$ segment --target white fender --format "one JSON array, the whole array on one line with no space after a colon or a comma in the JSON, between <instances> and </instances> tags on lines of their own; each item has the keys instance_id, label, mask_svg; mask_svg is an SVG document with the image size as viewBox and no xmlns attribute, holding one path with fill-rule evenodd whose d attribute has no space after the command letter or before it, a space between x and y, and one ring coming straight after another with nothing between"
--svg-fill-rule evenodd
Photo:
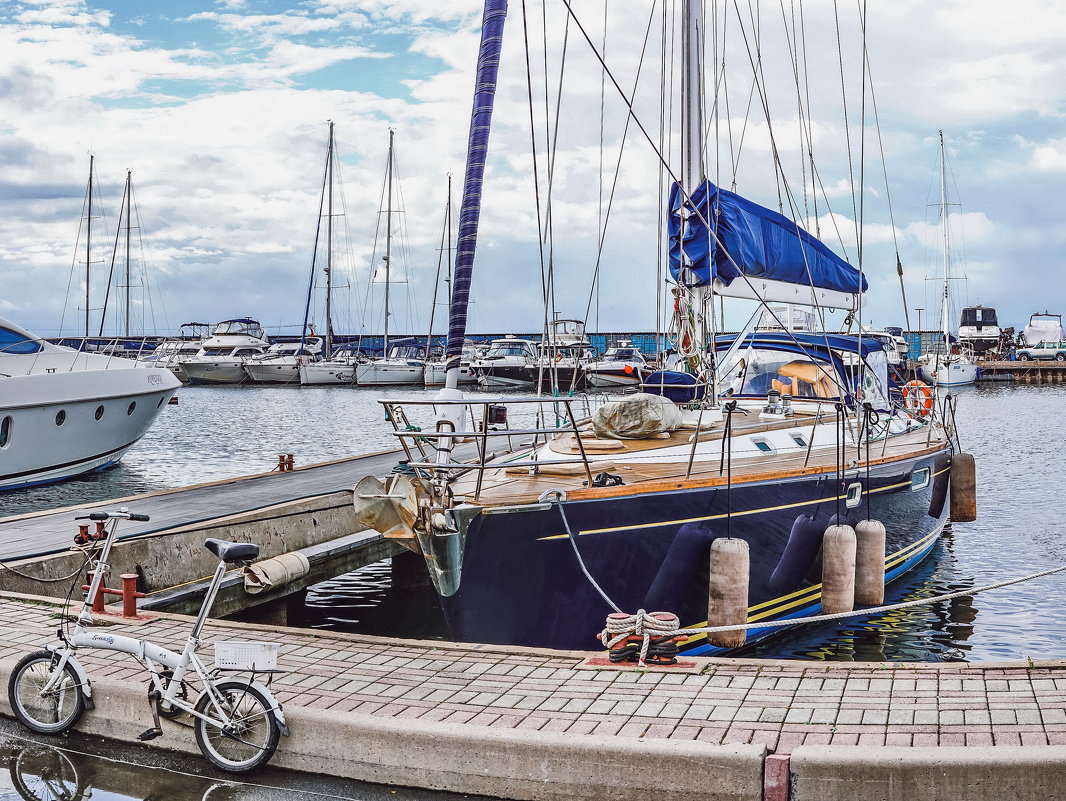
<instances>
[{"instance_id":1,"label":"white fender","mask_svg":"<svg viewBox=\"0 0 1066 801\"><path fill-rule=\"evenodd\" d=\"M83 692L85 710L91 710L95 708L95 704L92 698L92 690L90 681L86 672L74 656L68 652L66 661L72 668L75 672L78 678L79 684ZM53 644L46 645L46 650L54 653L60 650L59 647Z\"/></svg>"}]
</instances>

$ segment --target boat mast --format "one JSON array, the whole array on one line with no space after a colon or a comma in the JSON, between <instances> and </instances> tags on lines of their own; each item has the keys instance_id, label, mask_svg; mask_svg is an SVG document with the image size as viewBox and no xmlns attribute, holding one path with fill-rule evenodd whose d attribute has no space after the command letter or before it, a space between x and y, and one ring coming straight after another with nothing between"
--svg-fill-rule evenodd
<instances>
[{"instance_id":1,"label":"boat mast","mask_svg":"<svg viewBox=\"0 0 1066 801\"><path fill-rule=\"evenodd\" d=\"M681 80L682 114L682 169L683 191L690 196L706 178L704 154L703 103L703 35L702 0L683 0L683 64ZM689 306L694 318L694 332L699 362L696 373L706 373L705 361L709 339L707 308L710 286L689 287Z\"/></svg>"},{"instance_id":2,"label":"boat mast","mask_svg":"<svg viewBox=\"0 0 1066 801\"><path fill-rule=\"evenodd\" d=\"M946 157L943 133L941 129L939 133L941 156L940 197L941 213L944 241L944 282L942 302L942 321L945 351L944 356L946 362L950 354L949 323L949 305L948 298L950 274L949 255L949 230L948 207L946 193Z\"/></svg>"},{"instance_id":3,"label":"boat mast","mask_svg":"<svg viewBox=\"0 0 1066 801\"><path fill-rule=\"evenodd\" d=\"M332 352L332 330L331 307L332 281L333 223L333 169L334 147L334 122L329 120L329 138L327 150L328 195L327 206L327 254L325 272L326 281L325 300L325 332L322 353L324 358L328 358ZM306 336L306 322L304 335Z\"/></svg>"},{"instance_id":4,"label":"boat mast","mask_svg":"<svg viewBox=\"0 0 1066 801\"><path fill-rule=\"evenodd\" d=\"M131 170L128 169L125 189L126 201L126 217L125 266L125 336L130 337L130 302L131 266L130 252L132 191L131 184Z\"/></svg>"},{"instance_id":5,"label":"boat mast","mask_svg":"<svg viewBox=\"0 0 1066 801\"><path fill-rule=\"evenodd\" d=\"M86 253L85 276L85 327L84 331L85 341L83 348L87 350L87 341L89 336L90 316L90 271L92 207L94 154L90 154L90 165L89 170L86 227Z\"/></svg>"},{"instance_id":6,"label":"boat mast","mask_svg":"<svg viewBox=\"0 0 1066 801\"><path fill-rule=\"evenodd\" d=\"M467 160L456 245L456 259L451 297L446 355L446 391L457 391L461 353L465 338L469 297L481 204L481 192L484 175L507 5L507 0L485 0L482 29L477 65L474 96L468 140ZM437 452L446 461L448 454L442 450Z\"/></svg>"},{"instance_id":7,"label":"boat mast","mask_svg":"<svg viewBox=\"0 0 1066 801\"><path fill-rule=\"evenodd\" d=\"M385 264L384 324L383 357L388 357L389 347L389 317L390 269L392 228L391 223L392 201L393 163L393 151L394 129L389 129L389 145L387 163L387 193L385 253L383 260Z\"/></svg>"},{"instance_id":8,"label":"boat mast","mask_svg":"<svg viewBox=\"0 0 1066 801\"><path fill-rule=\"evenodd\" d=\"M451 219L452 197L452 175L448 172L447 179L447 195L445 211L445 220L442 229L442 238L434 287L426 344L426 356L428 361L431 350L440 278L441 267L447 252L446 276L445 281L447 289L446 296L450 299L451 277Z\"/></svg>"}]
</instances>

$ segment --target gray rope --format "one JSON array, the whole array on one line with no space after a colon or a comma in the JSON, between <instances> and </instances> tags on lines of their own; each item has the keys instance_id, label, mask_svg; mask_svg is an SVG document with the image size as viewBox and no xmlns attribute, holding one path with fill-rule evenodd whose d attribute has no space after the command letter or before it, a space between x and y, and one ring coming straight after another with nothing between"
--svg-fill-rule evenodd
<instances>
[{"instance_id":1,"label":"gray rope","mask_svg":"<svg viewBox=\"0 0 1066 801\"><path fill-rule=\"evenodd\" d=\"M623 612L605 592L590 574L579 551L578 547L564 510L563 503L566 499L566 494L562 490L552 489L541 494L538 499L541 502L547 502L555 504L558 509L568 538L570 542L582 572L593 587L608 605L618 613Z\"/></svg>"}]
</instances>

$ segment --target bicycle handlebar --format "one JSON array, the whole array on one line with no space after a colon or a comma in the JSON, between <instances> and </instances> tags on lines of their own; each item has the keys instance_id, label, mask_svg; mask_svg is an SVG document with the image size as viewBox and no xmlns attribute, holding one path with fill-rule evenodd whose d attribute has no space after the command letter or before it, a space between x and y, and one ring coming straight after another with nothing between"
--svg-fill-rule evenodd
<instances>
[{"instance_id":1,"label":"bicycle handlebar","mask_svg":"<svg viewBox=\"0 0 1066 801\"><path fill-rule=\"evenodd\" d=\"M87 515L74 517L76 520L87 519L99 521L113 519L126 519L131 521L148 522L150 519L149 515L133 513L124 508L117 511L92 512Z\"/></svg>"}]
</instances>

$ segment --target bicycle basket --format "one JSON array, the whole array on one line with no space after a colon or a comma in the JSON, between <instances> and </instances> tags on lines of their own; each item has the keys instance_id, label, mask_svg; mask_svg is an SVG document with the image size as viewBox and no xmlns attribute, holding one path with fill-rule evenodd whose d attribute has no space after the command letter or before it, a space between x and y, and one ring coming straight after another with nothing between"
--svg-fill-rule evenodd
<instances>
[{"instance_id":1,"label":"bicycle basket","mask_svg":"<svg viewBox=\"0 0 1066 801\"><path fill-rule=\"evenodd\" d=\"M279 643L256 642L220 641L214 643L214 667L223 670L252 671L267 671L274 670L277 665L277 654L280 647Z\"/></svg>"}]
</instances>

